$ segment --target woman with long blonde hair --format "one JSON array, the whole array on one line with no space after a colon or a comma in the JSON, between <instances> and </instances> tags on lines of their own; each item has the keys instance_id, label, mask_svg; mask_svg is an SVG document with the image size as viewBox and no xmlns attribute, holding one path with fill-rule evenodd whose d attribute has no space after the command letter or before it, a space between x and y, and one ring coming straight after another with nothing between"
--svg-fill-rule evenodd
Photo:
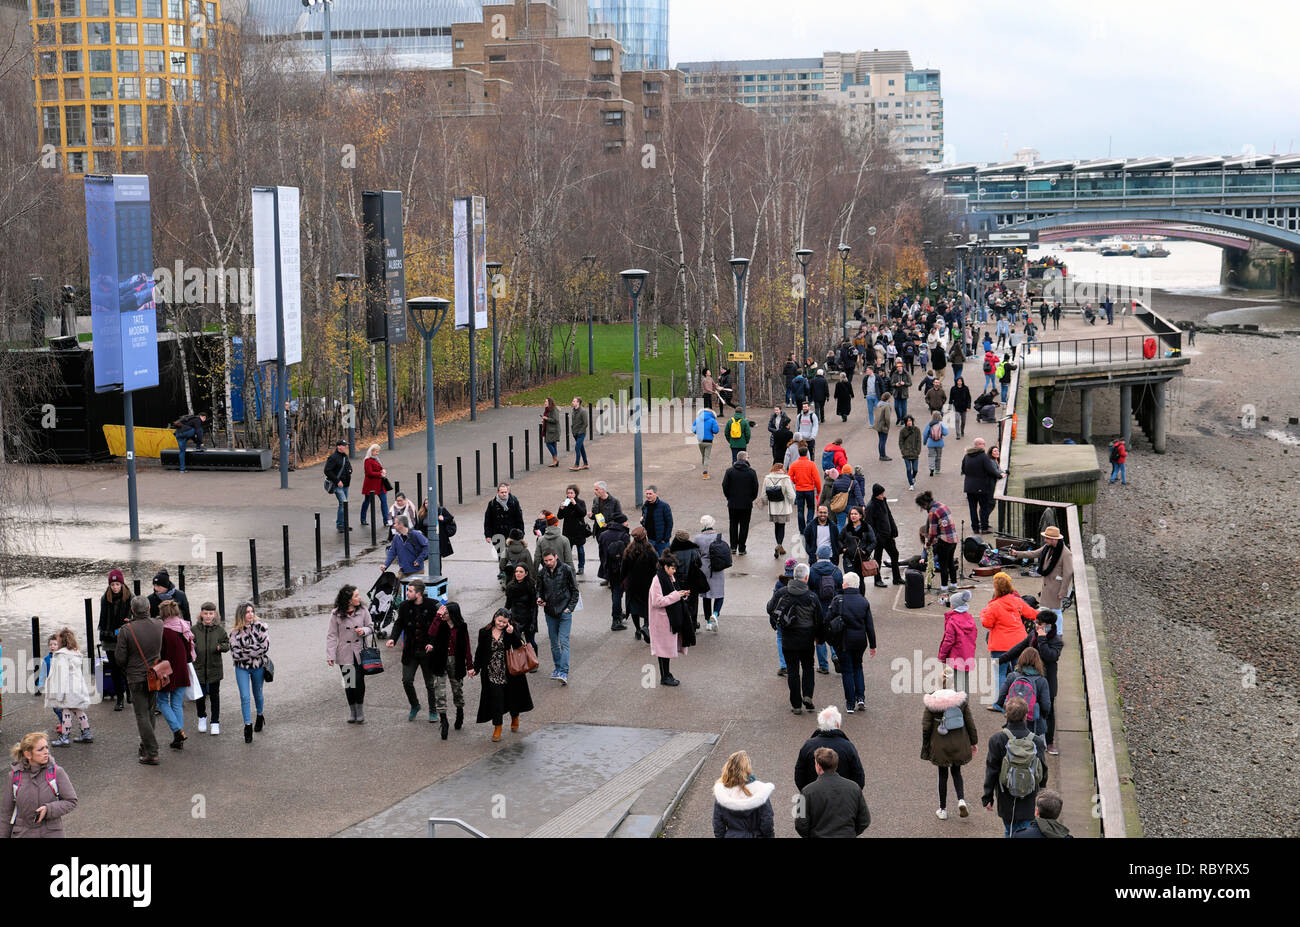
<instances>
[{"instance_id":1,"label":"woman with long blonde hair","mask_svg":"<svg viewBox=\"0 0 1300 927\"><path fill-rule=\"evenodd\" d=\"M774 838L774 816L770 797L774 789L773 783L757 781L748 754L742 750L731 754L726 761L721 776L714 784L715 804L713 814L714 835L718 838Z\"/></svg>"},{"instance_id":2,"label":"woman with long blonde hair","mask_svg":"<svg viewBox=\"0 0 1300 927\"><path fill-rule=\"evenodd\" d=\"M383 519L386 527L390 524L388 512L387 493L387 472L378 455L380 447L376 442L368 448L363 463L364 478L362 487L363 499L360 514L360 523L364 526L368 524L367 515Z\"/></svg>"}]
</instances>

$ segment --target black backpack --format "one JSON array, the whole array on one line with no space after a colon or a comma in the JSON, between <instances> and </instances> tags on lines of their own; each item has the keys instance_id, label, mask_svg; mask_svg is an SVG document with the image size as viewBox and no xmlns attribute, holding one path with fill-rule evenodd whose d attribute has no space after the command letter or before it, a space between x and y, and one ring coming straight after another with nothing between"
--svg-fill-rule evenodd
<instances>
[{"instance_id":1,"label":"black backpack","mask_svg":"<svg viewBox=\"0 0 1300 927\"><path fill-rule=\"evenodd\" d=\"M1112 444L1110 448L1109 457L1109 462L1113 464L1119 463L1120 454L1119 453L1119 449L1117 444Z\"/></svg>"},{"instance_id":2,"label":"black backpack","mask_svg":"<svg viewBox=\"0 0 1300 927\"><path fill-rule=\"evenodd\" d=\"M841 608L842 604L842 596L837 595L832 599L828 613L830 616L828 625L828 629L832 638L838 639L844 632L844 619Z\"/></svg>"},{"instance_id":3,"label":"black backpack","mask_svg":"<svg viewBox=\"0 0 1300 927\"><path fill-rule=\"evenodd\" d=\"M732 566L733 560L729 544L718 534L709 545L708 552L711 572L720 572Z\"/></svg>"},{"instance_id":4,"label":"black backpack","mask_svg":"<svg viewBox=\"0 0 1300 927\"><path fill-rule=\"evenodd\" d=\"M833 573L826 573L819 578L818 582L817 593L820 600L824 603L829 603L840 593L836 587Z\"/></svg>"}]
</instances>

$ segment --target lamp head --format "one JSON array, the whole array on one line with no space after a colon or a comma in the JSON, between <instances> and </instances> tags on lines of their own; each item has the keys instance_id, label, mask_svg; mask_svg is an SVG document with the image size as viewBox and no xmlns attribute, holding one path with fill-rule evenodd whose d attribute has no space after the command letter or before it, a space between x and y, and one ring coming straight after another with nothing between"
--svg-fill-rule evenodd
<instances>
[{"instance_id":1,"label":"lamp head","mask_svg":"<svg viewBox=\"0 0 1300 927\"><path fill-rule=\"evenodd\" d=\"M838 251L839 251L842 257L847 258L848 253L851 251L851 248L848 244L841 242L838 247Z\"/></svg>"},{"instance_id":2,"label":"lamp head","mask_svg":"<svg viewBox=\"0 0 1300 927\"><path fill-rule=\"evenodd\" d=\"M503 268L503 263L496 261L487 262L485 266L494 275Z\"/></svg>"},{"instance_id":3,"label":"lamp head","mask_svg":"<svg viewBox=\"0 0 1300 927\"><path fill-rule=\"evenodd\" d=\"M740 257L732 257L729 262L737 281L743 279L747 271L748 266L750 262L748 258Z\"/></svg>"},{"instance_id":4,"label":"lamp head","mask_svg":"<svg viewBox=\"0 0 1300 927\"><path fill-rule=\"evenodd\" d=\"M648 275L647 271L640 269L629 269L620 272L619 276L623 279L628 293L631 298L636 299L640 294L643 288Z\"/></svg>"},{"instance_id":5,"label":"lamp head","mask_svg":"<svg viewBox=\"0 0 1300 927\"><path fill-rule=\"evenodd\" d=\"M800 263L806 267L807 264L814 252L812 249L802 248L796 251L795 254Z\"/></svg>"},{"instance_id":6,"label":"lamp head","mask_svg":"<svg viewBox=\"0 0 1300 927\"><path fill-rule=\"evenodd\" d=\"M336 282L347 284L360 279L359 275L352 273L340 273L335 275Z\"/></svg>"},{"instance_id":7,"label":"lamp head","mask_svg":"<svg viewBox=\"0 0 1300 927\"><path fill-rule=\"evenodd\" d=\"M415 297L407 300L407 308L413 322L420 331L423 337L430 338L440 327L451 304L449 300L438 297Z\"/></svg>"}]
</instances>

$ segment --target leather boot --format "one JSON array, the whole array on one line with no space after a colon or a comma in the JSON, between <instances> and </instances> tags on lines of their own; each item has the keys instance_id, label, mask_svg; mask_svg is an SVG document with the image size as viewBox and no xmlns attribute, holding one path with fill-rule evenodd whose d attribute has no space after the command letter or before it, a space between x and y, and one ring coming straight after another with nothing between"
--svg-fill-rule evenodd
<instances>
[{"instance_id":1,"label":"leather boot","mask_svg":"<svg viewBox=\"0 0 1300 927\"><path fill-rule=\"evenodd\" d=\"M517 732L519 729L520 722L518 714L512 717L510 728L512 732Z\"/></svg>"},{"instance_id":2,"label":"leather boot","mask_svg":"<svg viewBox=\"0 0 1300 927\"><path fill-rule=\"evenodd\" d=\"M114 711L123 711L124 707L124 698L123 694L119 693L116 697L116 701Z\"/></svg>"},{"instance_id":3,"label":"leather boot","mask_svg":"<svg viewBox=\"0 0 1300 927\"><path fill-rule=\"evenodd\" d=\"M492 739L493 742L499 742L501 739L502 729L502 725L495 725L494 728Z\"/></svg>"},{"instance_id":4,"label":"leather boot","mask_svg":"<svg viewBox=\"0 0 1300 927\"><path fill-rule=\"evenodd\" d=\"M355 705L356 719L356 724L365 724L364 711L364 705L360 703Z\"/></svg>"},{"instance_id":5,"label":"leather boot","mask_svg":"<svg viewBox=\"0 0 1300 927\"><path fill-rule=\"evenodd\" d=\"M463 706L458 706L456 709L456 716L454 724L454 728L458 730L462 729L464 718L464 711Z\"/></svg>"}]
</instances>

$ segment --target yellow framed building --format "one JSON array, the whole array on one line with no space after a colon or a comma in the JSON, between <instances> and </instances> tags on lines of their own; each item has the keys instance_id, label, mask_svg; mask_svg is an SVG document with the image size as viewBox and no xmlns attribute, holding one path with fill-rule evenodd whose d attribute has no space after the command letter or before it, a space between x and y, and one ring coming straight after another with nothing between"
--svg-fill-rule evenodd
<instances>
[{"instance_id":1,"label":"yellow framed building","mask_svg":"<svg viewBox=\"0 0 1300 927\"><path fill-rule=\"evenodd\" d=\"M172 106L197 107L224 98L226 88L217 53L221 19L221 0L30 0L37 121L44 153L57 152L59 166L70 174L144 171L144 153L179 141L172 136ZM191 143L200 147L218 135L218 107L209 107L206 118L196 121Z\"/></svg>"}]
</instances>

